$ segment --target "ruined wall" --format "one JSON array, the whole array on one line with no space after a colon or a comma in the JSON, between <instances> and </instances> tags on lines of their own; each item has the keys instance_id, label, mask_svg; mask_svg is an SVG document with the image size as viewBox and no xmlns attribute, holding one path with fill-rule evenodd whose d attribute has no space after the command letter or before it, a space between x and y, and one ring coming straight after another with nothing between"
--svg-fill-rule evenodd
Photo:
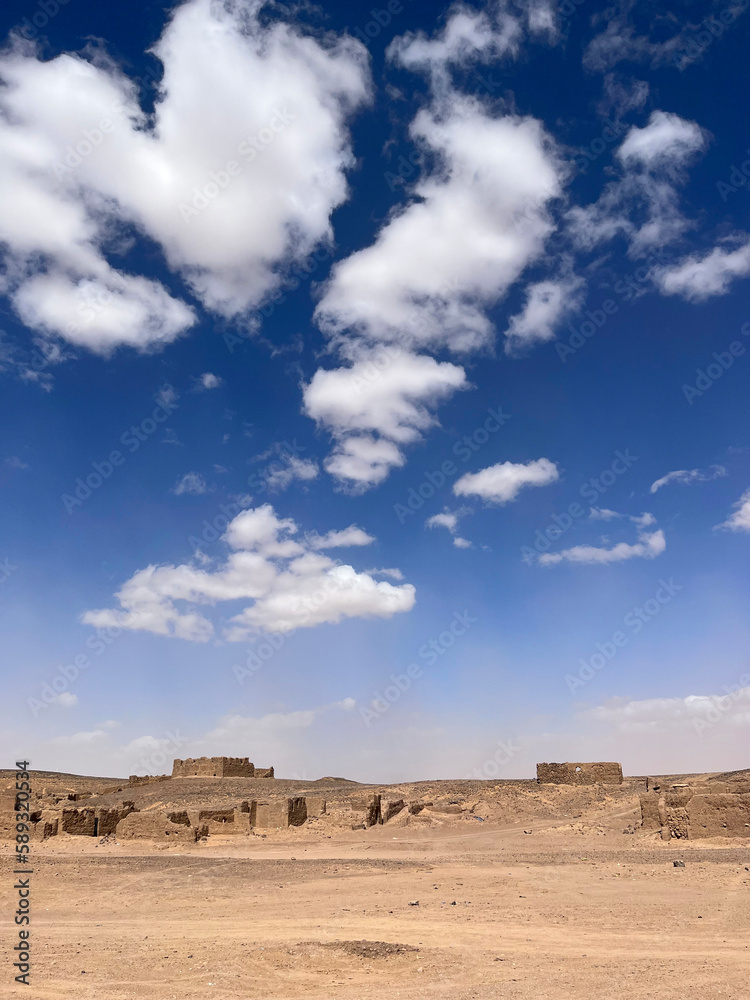
<instances>
[{"instance_id":1,"label":"ruined wall","mask_svg":"<svg viewBox=\"0 0 750 1000\"><path fill-rule=\"evenodd\" d=\"M718 783L653 790L640 797L642 823L643 829L650 830L660 829L662 840L679 839L696 839L708 837L750 837L750 790L725 791L727 783Z\"/></svg>"},{"instance_id":2,"label":"ruined wall","mask_svg":"<svg viewBox=\"0 0 750 1000\"><path fill-rule=\"evenodd\" d=\"M196 759L174 759L172 777L255 777L255 766L247 758L217 757L203 757Z\"/></svg>"},{"instance_id":3,"label":"ruined wall","mask_svg":"<svg viewBox=\"0 0 750 1000\"><path fill-rule=\"evenodd\" d=\"M254 776L258 778L275 778L274 770L274 766L267 768L255 768Z\"/></svg>"},{"instance_id":4,"label":"ruined wall","mask_svg":"<svg viewBox=\"0 0 750 1000\"><path fill-rule=\"evenodd\" d=\"M172 842L194 843L197 838L198 829L171 822L168 818L165 811L157 810L144 812L133 812L123 819L117 824L116 833L118 840L138 839L165 840Z\"/></svg>"},{"instance_id":5,"label":"ruined wall","mask_svg":"<svg viewBox=\"0 0 750 1000\"><path fill-rule=\"evenodd\" d=\"M263 829L284 828L303 825L307 819L307 803L305 797L295 797L256 802L254 826Z\"/></svg>"},{"instance_id":6,"label":"ruined wall","mask_svg":"<svg viewBox=\"0 0 750 1000\"><path fill-rule=\"evenodd\" d=\"M564 763L537 763L537 781L542 783L591 785L598 783L607 784L621 784L623 780L622 767L618 762L566 762Z\"/></svg>"}]
</instances>

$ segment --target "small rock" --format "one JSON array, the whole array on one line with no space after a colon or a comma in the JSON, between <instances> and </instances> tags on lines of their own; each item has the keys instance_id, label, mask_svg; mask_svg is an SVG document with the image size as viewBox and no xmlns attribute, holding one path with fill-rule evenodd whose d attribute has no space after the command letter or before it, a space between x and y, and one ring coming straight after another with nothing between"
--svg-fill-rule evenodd
<instances>
[{"instance_id":1,"label":"small rock","mask_svg":"<svg viewBox=\"0 0 750 1000\"><path fill-rule=\"evenodd\" d=\"M531 830L524 830L523 833L529 835L533 833L533 831Z\"/></svg>"},{"instance_id":2,"label":"small rock","mask_svg":"<svg viewBox=\"0 0 750 1000\"><path fill-rule=\"evenodd\" d=\"M419 901L417 900L413 900L415 901L409 901L408 905L413 906L419 906Z\"/></svg>"},{"instance_id":3,"label":"small rock","mask_svg":"<svg viewBox=\"0 0 750 1000\"><path fill-rule=\"evenodd\" d=\"M672 865L676 868L684 868L686 863L682 860L674 860Z\"/></svg>"}]
</instances>

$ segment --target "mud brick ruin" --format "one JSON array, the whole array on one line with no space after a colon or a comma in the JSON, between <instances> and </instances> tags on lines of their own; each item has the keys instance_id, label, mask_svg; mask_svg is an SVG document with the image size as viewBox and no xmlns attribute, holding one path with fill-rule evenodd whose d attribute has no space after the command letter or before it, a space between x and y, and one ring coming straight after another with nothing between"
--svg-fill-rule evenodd
<instances>
[{"instance_id":1,"label":"mud brick ruin","mask_svg":"<svg viewBox=\"0 0 750 1000\"><path fill-rule=\"evenodd\" d=\"M657 779L649 778L647 782L647 793L640 797L642 829L647 830L660 830L662 840L716 837L750 837L750 782L739 782L713 781L695 785L679 784L665 785Z\"/></svg>"},{"instance_id":2,"label":"mud brick ruin","mask_svg":"<svg viewBox=\"0 0 750 1000\"><path fill-rule=\"evenodd\" d=\"M593 762L587 763L568 762L564 763L537 763L537 782L542 783L589 785L598 784L622 784L623 776L621 764L616 762Z\"/></svg>"},{"instance_id":3,"label":"mud brick ruin","mask_svg":"<svg viewBox=\"0 0 750 1000\"><path fill-rule=\"evenodd\" d=\"M261 777L274 778L274 767L266 769L256 769L247 757L242 758L232 757L202 757L196 759L174 760L172 778L183 777Z\"/></svg>"},{"instance_id":4,"label":"mud brick ruin","mask_svg":"<svg viewBox=\"0 0 750 1000\"><path fill-rule=\"evenodd\" d=\"M273 781L274 769L258 769L246 758L203 758L174 761L173 775L138 776L110 785L91 778L93 791L70 785L35 788L29 806L31 840L42 841L56 836L111 837L121 842L137 839L188 845L216 836L265 837L269 831L306 827L323 831L367 829L389 823L399 825L483 818L475 807L489 808L482 800L471 805L452 789L434 800L434 789L404 788L377 791L340 778L323 778L302 792L297 781ZM750 782L747 771L686 780L647 778L645 794L640 794L632 777L624 783L621 765L615 762L565 763L538 763L537 782L565 786L580 799L585 785L594 797L623 795L634 805L640 797L641 829L664 840L715 837L750 837ZM15 836L15 814L21 808L11 785L0 789L0 840ZM515 809L535 798L531 782L510 782L504 792L503 821L511 821ZM604 785L622 786L606 792ZM475 788L468 794L485 795Z\"/></svg>"}]
</instances>

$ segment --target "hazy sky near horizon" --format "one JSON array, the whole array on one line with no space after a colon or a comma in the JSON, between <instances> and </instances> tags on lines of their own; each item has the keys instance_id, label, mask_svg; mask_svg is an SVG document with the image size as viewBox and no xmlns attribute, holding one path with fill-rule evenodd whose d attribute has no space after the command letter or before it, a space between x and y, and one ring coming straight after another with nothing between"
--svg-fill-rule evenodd
<instances>
[{"instance_id":1,"label":"hazy sky near horizon","mask_svg":"<svg viewBox=\"0 0 750 1000\"><path fill-rule=\"evenodd\" d=\"M174 756L242 755L285 776L345 775L360 780L532 776L536 760L620 759L627 773L721 770L745 766L749 735L750 367L750 135L743 118L750 19L746 4L521 0L436 7L418 0L292 5L239 0L113 5L16 1L6 3L0 69L0 388L0 615L4 645L3 755L41 768L95 774L164 773Z\"/></svg>"}]
</instances>

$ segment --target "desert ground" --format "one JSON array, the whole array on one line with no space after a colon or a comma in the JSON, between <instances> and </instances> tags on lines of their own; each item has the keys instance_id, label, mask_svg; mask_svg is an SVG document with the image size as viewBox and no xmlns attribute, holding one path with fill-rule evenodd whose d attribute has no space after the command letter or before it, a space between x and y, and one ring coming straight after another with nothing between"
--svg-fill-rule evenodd
<instances>
[{"instance_id":1,"label":"desert ground","mask_svg":"<svg viewBox=\"0 0 750 1000\"><path fill-rule=\"evenodd\" d=\"M62 834L33 844L33 986L15 985L6 962L2 997L183 1000L198 997L326 1000L534 998L728 998L750 998L750 837L663 842L658 832L640 829L639 797L645 778L627 778L622 786L565 787L526 781L439 781L390 786L365 786L335 778L316 782L254 781L284 794L322 794L335 805L328 814L301 826L179 843ZM235 799L242 779L186 780L141 788L138 808ZM405 809L382 825L353 829L335 803L374 792L428 804L415 813ZM1 843L4 924L11 928L12 843ZM42 775L47 786L101 788L115 780Z\"/></svg>"}]
</instances>

